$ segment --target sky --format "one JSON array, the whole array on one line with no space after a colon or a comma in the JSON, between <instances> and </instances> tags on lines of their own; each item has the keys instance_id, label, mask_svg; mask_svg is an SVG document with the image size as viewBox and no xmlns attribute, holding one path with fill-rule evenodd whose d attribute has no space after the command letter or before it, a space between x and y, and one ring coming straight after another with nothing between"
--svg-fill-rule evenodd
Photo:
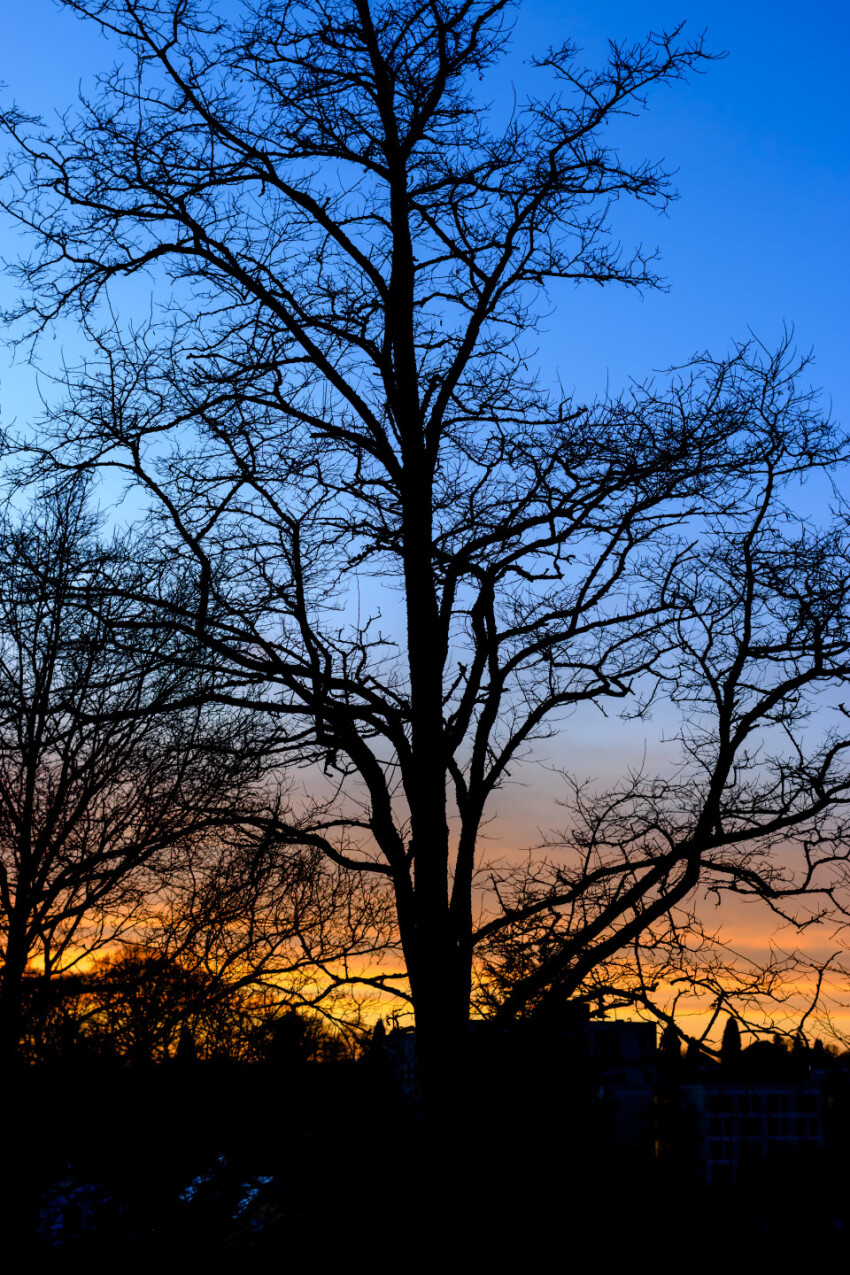
<instances>
[{"instance_id":1,"label":"sky","mask_svg":"<svg viewBox=\"0 0 850 1275\"><path fill-rule=\"evenodd\" d=\"M751 332L770 347L779 341L784 325L793 325L800 349L815 352L811 376L838 420L850 425L850 308L847 303L850 274L850 131L850 82L845 65L850 39L850 8L833 0L818 0L805 11L783 0L734 3L729 0L615 0L605 5L554 0L528 0L517 7L512 53L481 89L499 106L538 84L529 60L552 43L573 39L588 65L598 65L606 56L608 38L629 42L685 22L685 36L705 32L706 49L721 56L688 82L663 86L649 97L649 111L619 127L625 158L662 160L674 170L679 197L666 215L615 208L612 221L627 246L637 240L659 249L668 291L645 294L610 287L562 285L553 292L538 343L541 375L585 400L686 360L696 351L724 352ZM114 45L53 0L29 0L5 13L0 82L24 110L47 118L68 106L114 58ZM35 374L0 348L0 420L24 424L40 414ZM68 324L46 339L39 354L45 367L75 340ZM520 824L535 801L536 778L530 789L513 791L511 805ZM602 765L610 745L607 731L585 741L590 765ZM17 231L0 221L1 253L9 260L21 249ZM14 283L0 277L3 306L14 300ZM636 749L641 748L640 732L631 731Z\"/></svg>"},{"instance_id":2,"label":"sky","mask_svg":"<svg viewBox=\"0 0 850 1275\"><path fill-rule=\"evenodd\" d=\"M850 312L846 301L850 271L850 134L847 128L850 88L845 61L850 41L850 7L833 0L817 0L805 9L782 0L733 3L729 0L615 0L604 5L538 0L518 6L513 54L489 89L493 94L533 83L526 60L548 44L572 37L591 66L604 57L608 38L628 41L686 20L686 33L706 32L707 49L727 55L685 84L664 86L651 97L647 114L622 128L625 155L666 160L678 173L675 181L680 197L665 217L614 211L614 223L627 243L635 237L659 249L669 292L645 296L589 285L557 291L538 347L542 372L585 399L685 360L698 349L720 353L752 331L769 346L779 341L784 324L793 325L800 349L815 351L813 377L839 421L850 419ZM46 116L68 105L97 69L109 66L114 50L95 30L49 0L30 0L5 12L0 80L23 109ZM24 370L9 371L8 356L0 352L0 403L5 421L38 412L34 378ZM15 232L0 222L0 241L7 259L17 251ZM4 302L12 296L11 283L3 281Z\"/></svg>"},{"instance_id":3,"label":"sky","mask_svg":"<svg viewBox=\"0 0 850 1275\"><path fill-rule=\"evenodd\" d=\"M793 325L800 348L815 350L814 383L823 387L837 417L847 422L850 396L847 289L850 278L850 137L846 125L850 96L845 54L850 42L850 7L831 1L802 8L787 2L666 1L658 4L611 3L603 6L534 5L541 38L557 24L574 33L592 63L604 52L605 36L636 39L647 27L668 29L685 17L688 32L706 31L706 48L726 55L688 83L665 87L651 98L647 115L623 128L625 153L662 158L679 171L675 181L681 197L663 218L648 213L638 225L645 244L658 244L670 292L645 296L595 288L572 293L551 323L546 354L557 361L564 381L598 388L607 375L613 387L681 361L703 348L718 354L752 331L768 345L776 344L784 324Z\"/></svg>"},{"instance_id":4,"label":"sky","mask_svg":"<svg viewBox=\"0 0 850 1275\"><path fill-rule=\"evenodd\" d=\"M706 48L723 56L686 82L664 87L651 95L648 112L620 129L626 157L663 160L675 170L679 197L665 216L614 209L613 222L627 245L636 239L659 249L668 291L645 295L588 285L555 290L539 342L540 373L585 400L684 361L696 351L724 352L751 333L771 347L792 324L801 350L815 353L811 376L837 420L850 424L850 318L848 314L850 195L850 80L845 69L850 37L850 7L835 0L815 0L806 8L780 0L665 0L568 3L561 0L528 0L517 9L514 53L484 88L495 100L533 84L528 59L549 45L572 37L591 66L606 56L608 38L630 40L686 22L685 34L706 33ZM97 32L49 0L28 0L25 5L7 6L0 57L0 82L23 109L46 117L70 104L98 68L108 68L113 51ZM39 415L35 375L0 349L0 416L22 422ZM540 790L533 774L525 787L514 787L502 812L498 837L520 845L540 813ZM582 755L589 769L604 769L611 750L610 734L583 732ZM19 248L14 230L0 221L2 255L12 259ZM59 332L40 352L45 364L74 334ZM640 728L621 731L622 746L641 751ZM4 279L2 305L13 301L13 284Z\"/></svg>"}]
</instances>

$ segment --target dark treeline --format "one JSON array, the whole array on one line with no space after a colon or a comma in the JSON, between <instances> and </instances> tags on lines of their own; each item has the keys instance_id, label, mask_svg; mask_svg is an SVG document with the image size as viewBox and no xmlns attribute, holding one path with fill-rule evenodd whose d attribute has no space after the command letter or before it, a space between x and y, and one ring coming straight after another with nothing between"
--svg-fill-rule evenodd
<instances>
[{"instance_id":1,"label":"dark treeline","mask_svg":"<svg viewBox=\"0 0 850 1275\"><path fill-rule=\"evenodd\" d=\"M314 1023L290 1011L268 1021L253 1039L252 1054L203 1056L183 1041L158 1065L123 1051L117 1026L110 1050L102 1036L67 1041L64 1053L22 1070L4 1124L17 1143L14 1171L4 1173L3 1202L11 1207L7 1235L19 1234L30 1247L92 1257L127 1251L211 1260L221 1253L309 1260L317 1245L362 1248L377 1230L383 1245L404 1246L418 1214L413 1200L400 1210L395 1187L385 1183L388 1162L406 1190L418 1179L427 1142L407 1063L414 1057L411 1034L379 1023L355 1057ZM625 1257L641 1236L635 1220L663 1210L664 1244L688 1245L702 1219L710 1217L714 1239L750 1256L777 1256L817 1234L820 1252L830 1255L850 1221L842 1171L850 1142L850 1068L848 1056L796 1037L725 1047L718 1056L689 1048L670 1030L656 1050L645 1035L648 1024L595 1023L572 1006L560 1017L533 1015L510 1028L481 1023L470 1044L478 1082L474 1117L479 1165L462 1207L469 1224L452 1239L456 1252L520 1260L528 1250L552 1260L563 1250L564 1217L581 1215L583 1234L598 1234L608 1256ZM709 1125L718 1119L734 1122L740 1144L733 1177L705 1180ZM758 1153L750 1124L768 1119L798 1126L797 1136L779 1138L766 1154ZM817 1134L801 1136L801 1124L817 1123ZM445 1196L447 1216L457 1206Z\"/></svg>"},{"instance_id":2,"label":"dark treeline","mask_svg":"<svg viewBox=\"0 0 850 1275\"><path fill-rule=\"evenodd\" d=\"M188 969L156 952L133 948L99 958L87 972L66 973L47 980L37 973L24 976L20 1056L31 1064L81 1065L86 1060L95 1065L110 1062L139 1066L173 1062L184 1064L200 1061L259 1062L282 1058L290 1052L294 1060L326 1060L354 1056L361 1038L328 1025L321 1017L301 1018L285 999L285 989L263 993L263 988L225 985L219 980Z\"/></svg>"}]
</instances>

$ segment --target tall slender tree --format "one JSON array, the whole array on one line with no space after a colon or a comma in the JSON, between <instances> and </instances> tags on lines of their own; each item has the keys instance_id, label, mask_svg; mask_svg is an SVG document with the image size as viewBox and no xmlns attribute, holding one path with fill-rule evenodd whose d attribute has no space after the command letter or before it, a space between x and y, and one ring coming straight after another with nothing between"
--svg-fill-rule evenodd
<instances>
[{"instance_id":1,"label":"tall slender tree","mask_svg":"<svg viewBox=\"0 0 850 1275\"><path fill-rule=\"evenodd\" d=\"M742 1048L740 1030L737 1020L729 1015L725 1025L721 1045L721 1056L723 1063L730 1067L734 1066L739 1062Z\"/></svg>"}]
</instances>

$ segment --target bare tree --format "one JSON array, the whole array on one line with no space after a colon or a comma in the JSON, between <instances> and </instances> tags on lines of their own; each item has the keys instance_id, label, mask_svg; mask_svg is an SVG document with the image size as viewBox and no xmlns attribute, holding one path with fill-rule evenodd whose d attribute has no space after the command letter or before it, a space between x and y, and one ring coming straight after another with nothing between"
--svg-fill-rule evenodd
<instances>
[{"instance_id":1,"label":"bare tree","mask_svg":"<svg viewBox=\"0 0 850 1275\"><path fill-rule=\"evenodd\" d=\"M198 980L208 1002L229 1001L242 990L289 1010L304 1009L356 1037L361 1024L361 1009L392 990L400 978L386 969L387 958L399 966L391 892L384 881L368 873L343 872L314 845L288 845L281 825L287 814L268 805L258 812L247 811L238 825L178 849L164 865L158 888L150 894L149 911L139 927L147 951Z\"/></svg>"},{"instance_id":2,"label":"bare tree","mask_svg":"<svg viewBox=\"0 0 850 1275\"><path fill-rule=\"evenodd\" d=\"M572 782L571 821L555 857L520 870L502 883L503 910L515 916L516 934L505 933L503 915L478 932L484 948L492 944L488 970L493 1013L509 1016L557 989L558 996L604 994L656 1009L659 985L697 988L715 1011L745 1004L758 1028L765 1029L771 1005L788 1002L792 984L810 1016L833 961L809 957L807 989L803 965L780 950L749 972L731 959L694 907L697 889L718 901L728 892L761 905L787 931L798 933L828 919L844 930L848 909L847 710L839 697L850 673L850 547L843 518L823 531L794 516L777 498L784 459L766 456L761 486L746 505L724 509L677 562L675 616L649 639L656 652L634 711L647 717L654 703L671 702L681 709L678 764L674 777L636 771L608 792ZM774 413L792 395L779 358L769 367L763 395L752 395L749 406Z\"/></svg>"},{"instance_id":3,"label":"bare tree","mask_svg":"<svg viewBox=\"0 0 850 1275\"><path fill-rule=\"evenodd\" d=\"M774 358L744 347L727 360L704 360L670 386L588 406L551 397L534 382L526 342L543 292L563 281L655 287L652 256L622 253L609 237L608 210L621 199L664 209L672 193L663 167L627 161L603 140L610 122L643 107L647 92L699 68L705 52L676 31L612 50L601 71L582 70L568 42L541 55L537 68L556 88L517 107L495 132L472 88L499 60L509 39L508 0L266 2L220 18L187 0L67 0L122 44L126 56L54 135L12 108L2 118L21 160L6 182L6 207L36 236L37 251L22 267L35 329L64 312L80 314L96 341L90 364L69 374L71 396L57 417L49 466L112 466L148 494L160 545L183 560L194 585L184 603L148 585L146 599L168 631L189 635L234 682L222 700L272 714L286 733L285 755L322 785L310 842L338 866L391 883L415 1022L425 1101L442 1113L456 1106L476 947L548 913L561 918L545 957L507 991L507 1013L559 981L579 992L604 963L654 937L704 880L782 902L840 866L842 841L821 852L830 813L847 791L841 738L821 749L799 734L770 780L755 779L758 732L791 729L812 694L845 681L844 594L816 572L807 588L808 621L792 583L809 551L804 532L777 556L754 557L756 544L783 513L780 491L800 473L836 462L842 446L806 391L797 388L787 348ZM649 682L686 706L693 777L659 787L637 780L603 804L581 804L570 835L571 866L476 926L473 907L484 810L517 761L580 704L627 704ZM142 331L97 318L108 291L119 306L121 279L153 271L158 314ZM775 847L798 836L811 865L791 886L775 867ZM845 546L838 531L828 542L838 572Z\"/></svg>"},{"instance_id":4,"label":"bare tree","mask_svg":"<svg viewBox=\"0 0 850 1275\"><path fill-rule=\"evenodd\" d=\"M40 493L39 507L20 516L8 512L0 532L0 928L4 945L0 995L4 1058L14 1054L21 1033L23 981L29 962L36 961L43 981L76 968L142 921L170 863L198 850L199 841L268 807L259 782L268 763L257 733L211 703L193 670L180 667L172 641L164 631L130 653L115 646L112 626L122 605L103 588L126 573L126 546L97 544L95 516L87 509L85 487L77 483L59 494ZM167 707L175 693L195 703L176 712Z\"/></svg>"},{"instance_id":5,"label":"bare tree","mask_svg":"<svg viewBox=\"0 0 850 1275\"><path fill-rule=\"evenodd\" d=\"M70 1029L60 1043L60 1056L70 1057L76 1050L122 1057L131 1062L142 1065L170 1060L187 1063L200 1059L238 1059L251 1056L252 1038L257 1035L274 1011L274 1003L240 987L225 988L218 977L207 978L158 952L136 946L101 955L84 975L73 980L66 989L60 983L56 1000L61 1024L70 1023Z\"/></svg>"}]
</instances>

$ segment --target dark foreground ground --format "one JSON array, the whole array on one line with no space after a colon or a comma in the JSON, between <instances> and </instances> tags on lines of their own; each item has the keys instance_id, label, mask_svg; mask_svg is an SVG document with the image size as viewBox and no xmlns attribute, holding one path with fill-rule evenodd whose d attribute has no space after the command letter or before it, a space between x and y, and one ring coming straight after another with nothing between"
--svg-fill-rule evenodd
<instances>
[{"instance_id":1,"label":"dark foreground ground","mask_svg":"<svg viewBox=\"0 0 850 1275\"><path fill-rule=\"evenodd\" d=\"M451 1143L432 1139L410 1115L384 1075L358 1064L286 1069L222 1064L174 1065L135 1070L108 1066L22 1068L4 1083L2 1207L4 1240L32 1254L68 1258L168 1257L169 1266L181 1259L203 1261L250 1254L275 1266L297 1262L377 1261L394 1252L484 1260L501 1266L528 1259L572 1266L579 1249L595 1254L603 1268L642 1253L722 1268L732 1260L785 1259L797 1251L816 1259L845 1255L850 1244L850 1198L847 1159L833 1151L752 1166L730 1187L709 1189L690 1165L628 1151L609 1136L594 1109L571 1110L568 1098L503 1091L470 1095L465 1126Z\"/></svg>"}]
</instances>

